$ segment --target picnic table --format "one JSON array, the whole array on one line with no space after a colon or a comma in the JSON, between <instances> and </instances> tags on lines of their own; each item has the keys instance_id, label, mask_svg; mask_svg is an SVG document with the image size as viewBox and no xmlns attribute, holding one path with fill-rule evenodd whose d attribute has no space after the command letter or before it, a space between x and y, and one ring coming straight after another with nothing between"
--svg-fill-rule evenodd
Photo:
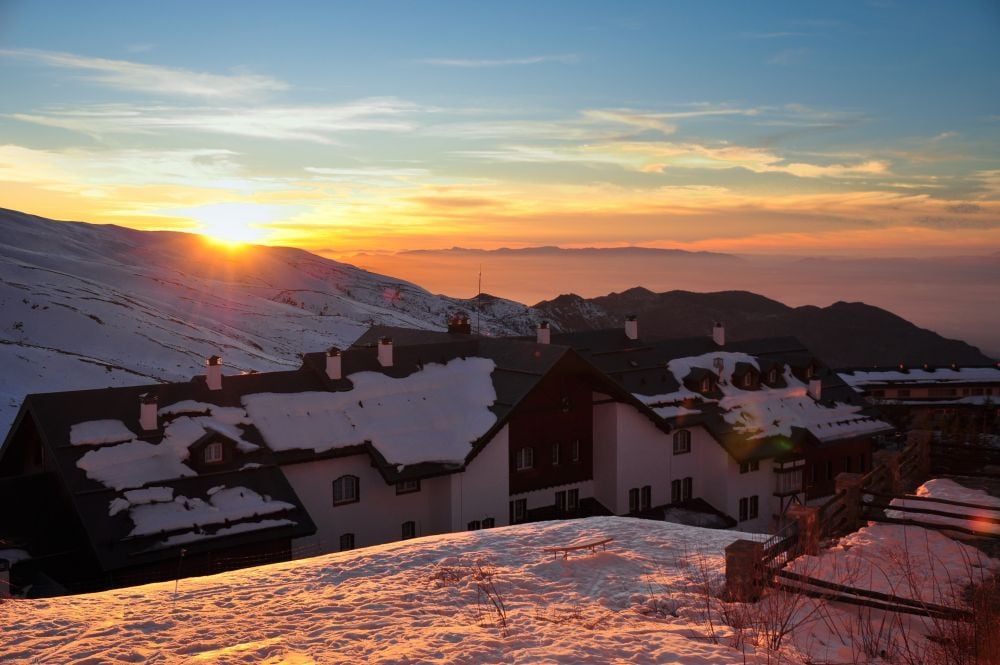
<instances>
[{"instance_id":1,"label":"picnic table","mask_svg":"<svg viewBox=\"0 0 1000 665\"><path fill-rule=\"evenodd\" d=\"M554 559L559 553L563 554L564 559L568 558L568 552L573 551L587 549L594 553L599 545L605 552L607 543L614 541L613 536L600 539L581 543L576 543L565 546L555 547L549 547L543 548L543 552L552 553Z\"/></svg>"}]
</instances>

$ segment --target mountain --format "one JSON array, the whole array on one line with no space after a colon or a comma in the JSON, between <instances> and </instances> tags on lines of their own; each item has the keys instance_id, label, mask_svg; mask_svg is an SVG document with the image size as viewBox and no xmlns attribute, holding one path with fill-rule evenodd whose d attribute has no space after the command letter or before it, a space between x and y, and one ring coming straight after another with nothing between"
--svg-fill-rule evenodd
<instances>
[{"instance_id":1,"label":"mountain","mask_svg":"<svg viewBox=\"0 0 1000 665\"><path fill-rule=\"evenodd\" d=\"M228 372L274 370L298 366L300 353L349 344L373 323L441 330L449 314L474 311L474 301L437 296L411 283L375 274L294 248L249 246L231 250L193 234L139 231L110 225L59 222L0 208L0 394L0 430L5 432L26 393L184 380L200 372L208 355L220 354ZM487 334L522 334L531 332L536 320L525 306L502 298L482 297L481 328Z\"/></svg>"},{"instance_id":2,"label":"mountain","mask_svg":"<svg viewBox=\"0 0 1000 665\"><path fill-rule=\"evenodd\" d=\"M503 247L494 249L467 248L456 246L448 249L429 249L407 250L398 253L405 255L443 256L452 255L475 255L487 257L493 255L512 257L557 258L566 257L604 258L610 257L619 258L640 258L701 259L710 258L741 262L741 258L728 254L704 251L692 251L668 248L655 248L638 246L565 248L556 246L541 246L521 248L513 248Z\"/></svg>"},{"instance_id":3,"label":"mountain","mask_svg":"<svg viewBox=\"0 0 1000 665\"><path fill-rule=\"evenodd\" d=\"M736 340L779 335L794 335L829 365L837 367L896 364L989 364L994 361L966 342L945 338L929 330L920 328L888 311L862 303L838 302L824 308L805 306L793 308L771 299L745 291L702 293L672 291L658 293L639 287L605 296L586 299L571 293L533 306L562 330L582 330L620 326L627 315L637 314L641 336L651 339L708 334L714 321L725 324L727 339Z\"/></svg>"}]
</instances>

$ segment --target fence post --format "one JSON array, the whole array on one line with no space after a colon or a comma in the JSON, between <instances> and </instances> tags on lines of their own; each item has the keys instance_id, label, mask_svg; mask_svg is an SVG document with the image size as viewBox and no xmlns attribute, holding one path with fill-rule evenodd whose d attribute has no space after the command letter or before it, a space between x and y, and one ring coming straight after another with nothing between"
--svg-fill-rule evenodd
<instances>
[{"instance_id":1,"label":"fence post","mask_svg":"<svg viewBox=\"0 0 1000 665\"><path fill-rule=\"evenodd\" d=\"M787 509L787 515L798 522L798 540L797 547L799 552L808 555L817 555L819 550L820 533L819 522L819 507L794 504Z\"/></svg>"},{"instance_id":2,"label":"fence post","mask_svg":"<svg viewBox=\"0 0 1000 665\"><path fill-rule=\"evenodd\" d=\"M915 473L916 477L906 479L913 484L918 484L923 482L930 476L931 470L931 442L933 435L932 431L924 430L912 430L907 433L907 448L912 446L915 457Z\"/></svg>"},{"instance_id":3,"label":"fence post","mask_svg":"<svg viewBox=\"0 0 1000 665\"><path fill-rule=\"evenodd\" d=\"M4 598L8 598L11 596L10 587L10 562L5 558L0 558L0 599Z\"/></svg>"},{"instance_id":4,"label":"fence post","mask_svg":"<svg viewBox=\"0 0 1000 665\"><path fill-rule=\"evenodd\" d=\"M903 486L900 469L900 463L901 453L896 451L882 450L873 451L873 460L876 466L883 466L886 468L889 481L888 494L898 495L903 493Z\"/></svg>"},{"instance_id":5,"label":"fence post","mask_svg":"<svg viewBox=\"0 0 1000 665\"><path fill-rule=\"evenodd\" d=\"M763 563L763 543L754 541L738 540L725 547L726 567L726 589L730 600L736 602L754 602L759 599L764 582Z\"/></svg>"},{"instance_id":6,"label":"fence post","mask_svg":"<svg viewBox=\"0 0 1000 665\"><path fill-rule=\"evenodd\" d=\"M850 531L857 529L861 514L862 490L862 474L844 472L837 475L835 479L835 488L837 493L844 491L846 528Z\"/></svg>"}]
</instances>

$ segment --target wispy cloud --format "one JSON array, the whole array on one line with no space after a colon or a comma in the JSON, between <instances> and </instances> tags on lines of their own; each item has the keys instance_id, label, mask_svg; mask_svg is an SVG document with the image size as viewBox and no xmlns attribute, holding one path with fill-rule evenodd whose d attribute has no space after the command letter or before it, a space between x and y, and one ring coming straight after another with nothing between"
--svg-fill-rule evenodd
<instances>
[{"instance_id":1,"label":"wispy cloud","mask_svg":"<svg viewBox=\"0 0 1000 665\"><path fill-rule=\"evenodd\" d=\"M806 36L807 33L790 31L776 31L774 32L744 32L739 34L740 38L746 39L759 40L777 39L780 38Z\"/></svg>"},{"instance_id":2,"label":"wispy cloud","mask_svg":"<svg viewBox=\"0 0 1000 665\"><path fill-rule=\"evenodd\" d=\"M416 62L422 64L436 66L466 68L489 68L532 65L548 63L574 64L580 61L580 57L575 54L562 54L558 55L542 55L517 58L487 59L441 58L431 58L421 59Z\"/></svg>"},{"instance_id":3,"label":"wispy cloud","mask_svg":"<svg viewBox=\"0 0 1000 665\"><path fill-rule=\"evenodd\" d=\"M278 140L301 140L332 144L337 133L362 131L405 132L414 129L414 123L403 116L427 109L413 103L393 98L370 98L337 105L309 106L197 107L149 106L123 104L89 106L81 108L53 108L42 112L12 114L7 116L21 121L75 131L95 136L119 134L152 134L176 131L194 131Z\"/></svg>"},{"instance_id":4,"label":"wispy cloud","mask_svg":"<svg viewBox=\"0 0 1000 665\"><path fill-rule=\"evenodd\" d=\"M138 63L129 61L90 57L62 52L31 49L0 49L0 56L25 60L52 67L87 72L84 77L99 84L114 88L163 96L180 96L230 100L251 99L288 88L287 84L272 77L246 73L223 75Z\"/></svg>"}]
</instances>

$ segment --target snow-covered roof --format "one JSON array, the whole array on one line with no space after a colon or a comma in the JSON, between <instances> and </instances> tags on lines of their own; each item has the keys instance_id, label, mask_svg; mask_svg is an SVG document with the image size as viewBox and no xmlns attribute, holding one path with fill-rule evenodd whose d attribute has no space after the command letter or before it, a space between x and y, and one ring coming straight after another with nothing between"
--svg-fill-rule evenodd
<instances>
[{"instance_id":1,"label":"snow-covered roof","mask_svg":"<svg viewBox=\"0 0 1000 665\"><path fill-rule=\"evenodd\" d=\"M892 428L886 423L863 413L861 406L837 402L826 404L813 399L808 393L807 385L796 377L789 366L784 367L782 388L761 384L753 389L742 389L733 378L738 365L745 364L759 370L758 358L746 353L717 351L710 353L671 359L666 365L681 389L668 393L653 395L634 395L662 417L668 418L704 412L706 406L714 405L731 428L753 440L775 436L791 437L793 427L805 429L822 442L879 432ZM722 394L721 400L710 398L683 388L683 381L694 370L708 371L720 377L716 387ZM700 409L692 408L692 400L704 406Z\"/></svg>"},{"instance_id":2,"label":"snow-covered roof","mask_svg":"<svg viewBox=\"0 0 1000 665\"><path fill-rule=\"evenodd\" d=\"M75 445L96 445L125 442L134 439L136 435L120 420L107 419L82 422L72 425L70 431L70 444Z\"/></svg>"},{"instance_id":3,"label":"snow-covered roof","mask_svg":"<svg viewBox=\"0 0 1000 665\"><path fill-rule=\"evenodd\" d=\"M491 377L495 364L490 358L454 358L444 365L433 363L406 377L396 379L377 372L361 372L350 375L353 390L338 392L264 393L244 395L242 400L249 418L272 451L308 449L318 452L370 442L391 465L409 465L425 462L463 463L471 450L472 444L489 431L498 419L490 409L497 398Z\"/></svg>"},{"instance_id":4,"label":"snow-covered roof","mask_svg":"<svg viewBox=\"0 0 1000 665\"><path fill-rule=\"evenodd\" d=\"M861 387L875 384L892 383L961 383L1000 382L1000 367L978 367L956 368L945 367L934 369L933 371L921 369L895 370L875 370L871 371L859 370L840 373L840 377L849 385Z\"/></svg>"}]
</instances>

